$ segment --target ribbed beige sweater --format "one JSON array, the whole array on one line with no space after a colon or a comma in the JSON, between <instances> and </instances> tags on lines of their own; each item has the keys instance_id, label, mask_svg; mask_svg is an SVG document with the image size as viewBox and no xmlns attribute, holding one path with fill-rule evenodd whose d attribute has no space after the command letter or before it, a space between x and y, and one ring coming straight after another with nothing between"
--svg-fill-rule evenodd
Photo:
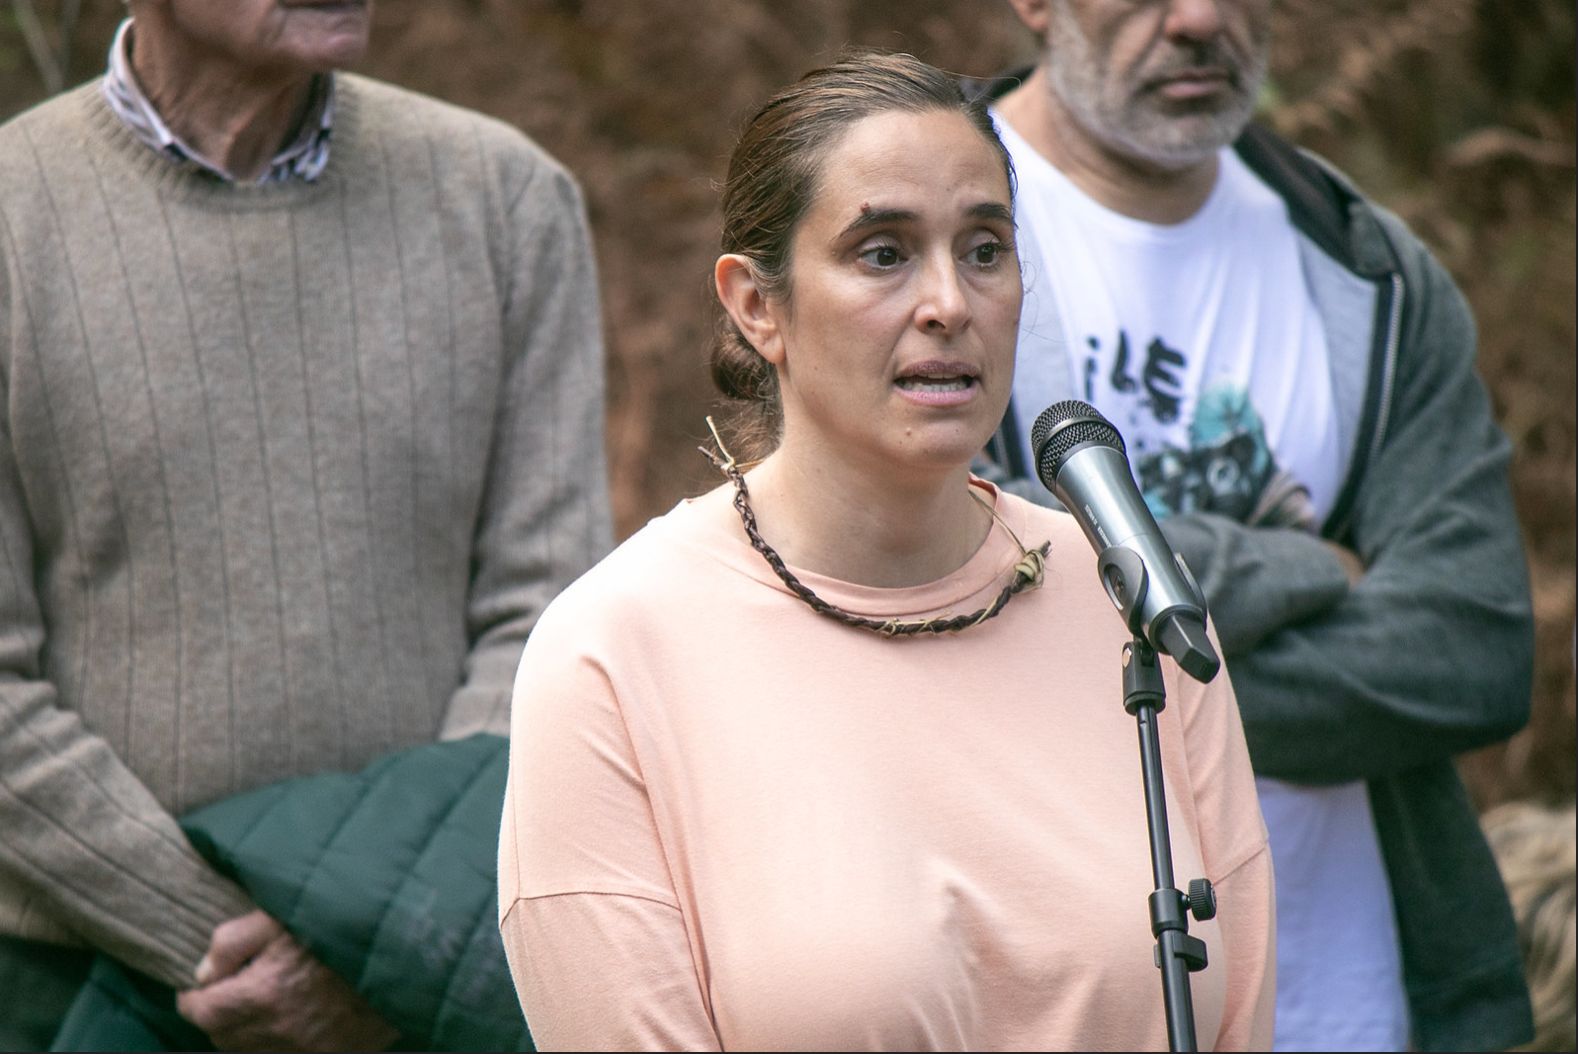
<instances>
[{"instance_id":1,"label":"ribbed beige sweater","mask_svg":"<svg viewBox=\"0 0 1578 1054\"><path fill-rule=\"evenodd\" d=\"M194 855L172 817L197 806L299 774L358 767L386 751L444 735L507 727L508 692L523 641L544 604L607 549L610 538L602 444L602 360L594 265L578 190L564 170L518 132L490 119L355 76L342 76L330 164L317 183L238 188L168 161L138 143L110 112L92 82L0 126L0 932L56 940L81 939L170 984L186 986L216 923L250 908L247 898Z\"/></svg>"}]
</instances>

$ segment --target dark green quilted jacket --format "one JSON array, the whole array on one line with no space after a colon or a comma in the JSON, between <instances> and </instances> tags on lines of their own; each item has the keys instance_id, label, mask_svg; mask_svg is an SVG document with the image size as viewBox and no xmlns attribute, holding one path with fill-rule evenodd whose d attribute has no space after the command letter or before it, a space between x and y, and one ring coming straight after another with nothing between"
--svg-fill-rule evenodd
<instances>
[{"instance_id":1,"label":"dark green quilted jacket","mask_svg":"<svg viewBox=\"0 0 1578 1054\"><path fill-rule=\"evenodd\" d=\"M465 740L424 745L383 758L360 773L308 776L244 794L198 811L182 821L197 850L240 884L320 960L344 977L402 1036L402 1048L428 1050L493 1051L534 1049L514 991L496 923L496 851L507 766L507 743L500 737L479 735ZM55 1041L55 1050L212 1050L206 1036L175 1013L173 991L101 955Z\"/></svg>"}]
</instances>

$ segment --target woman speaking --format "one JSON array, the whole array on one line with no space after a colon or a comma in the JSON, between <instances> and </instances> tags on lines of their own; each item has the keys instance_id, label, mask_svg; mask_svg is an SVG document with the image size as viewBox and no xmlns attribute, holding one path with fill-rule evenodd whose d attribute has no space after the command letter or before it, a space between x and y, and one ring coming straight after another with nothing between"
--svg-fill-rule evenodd
<instances>
[{"instance_id":1,"label":"woman speaking","mask_svg":"<svg viewBox=\"0 0 1578 1054\"><path fill-rule=\"evenodd\" d=\"M988 117L944 74L909 56L859 55L813 72L769 101L746 127L729 164L716 288L728 322L712 371L725 394L751 405L771 452L749 468L718 444L725 483L648 524L549 606L526 647L515 686L510 772L500 850L500 926L529 1026L542 1049L1162 1049L1167 1039L1145 903L1152 885L1134 723L1123 709L1119 654L1130 636L1097 582L1092 552L1073 518L1001 494L968 473L1008 402L1022 287L1015 253L1011 165ZM1169 705L1159 716L1176 869L1214 882L1221 913L1193 930L1209 945L1210 967L1192 978L1201 1047L1269 1049L1273 983L1272 872L1239 718L1226 676L1201 687L1163 659Z\"/></svg>"}]
</instances>

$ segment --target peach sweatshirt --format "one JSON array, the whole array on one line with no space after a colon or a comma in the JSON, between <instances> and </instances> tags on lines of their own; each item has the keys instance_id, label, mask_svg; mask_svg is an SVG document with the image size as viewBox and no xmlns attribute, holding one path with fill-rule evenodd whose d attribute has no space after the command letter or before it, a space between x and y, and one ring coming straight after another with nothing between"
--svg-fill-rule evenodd
<instances>
[{"instance_id":1,"label":"peach sweatshirt","mask_svg":"<svg viewBox=\"0 0 1578 1054\"><path fill-rule=\"evenodd\" d=\"M1164 1050L1168 1044L1146 901L1152 887L1135 722L1121 707L1120 649L1128 635L1097 582L1092 551L1072 519L980 485L1027 547L1052 539L1044 587L1018 595L996 619L956 635L892 640L821 617L789 593L750 547L722 488L651 522L553 602L529 639L517 678L499 870L501 931L528 1022L541 1049ZM1210 877L1219 892L1219 918L1190 928L1209 945L1210 967L1191 982L1201 1049L1270 1049L1274 982L1273 890L1270 858L1235 700L1225 674L1200 687L1164 659L1168 704L1159 719L1176 878ZM919 588L873 589L796 571L827 600L865 614L912 618L977 610L1002 589L1020 552L1000 525L958 572Z\"/></svg>"}]
</instances>

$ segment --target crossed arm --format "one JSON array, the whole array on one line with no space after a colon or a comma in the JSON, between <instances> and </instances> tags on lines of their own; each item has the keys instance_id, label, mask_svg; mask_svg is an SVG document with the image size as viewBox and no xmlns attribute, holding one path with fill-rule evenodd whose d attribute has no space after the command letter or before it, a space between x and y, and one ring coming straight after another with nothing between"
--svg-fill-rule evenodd
<instances>
[{"instance_id":1,"label":"crossed arm","mask_svg":"<svg viewBox=\"0 0 1578 1054\"><path fill-rule=\"evenodd\" d=\"M1507 477L1510 445L1494 424L1487 395L1473 371L1474 327L1466 303L1442 268L1414 243L1418 271L1402 333L1388 432L1367 465L1348 530L1333 540L1292 528L1249 526L1210 512L1169 517L1159 525L1199 580L1231 671L1257 773L1293 782L1327 784L1382 777L1503 739L1526 722L1532 667L1532 625L1525 563ZM1032 500L1047 502L1046 490L1030 479L1009 479L1001 485Z\"/></svg>"}]
</instances>

